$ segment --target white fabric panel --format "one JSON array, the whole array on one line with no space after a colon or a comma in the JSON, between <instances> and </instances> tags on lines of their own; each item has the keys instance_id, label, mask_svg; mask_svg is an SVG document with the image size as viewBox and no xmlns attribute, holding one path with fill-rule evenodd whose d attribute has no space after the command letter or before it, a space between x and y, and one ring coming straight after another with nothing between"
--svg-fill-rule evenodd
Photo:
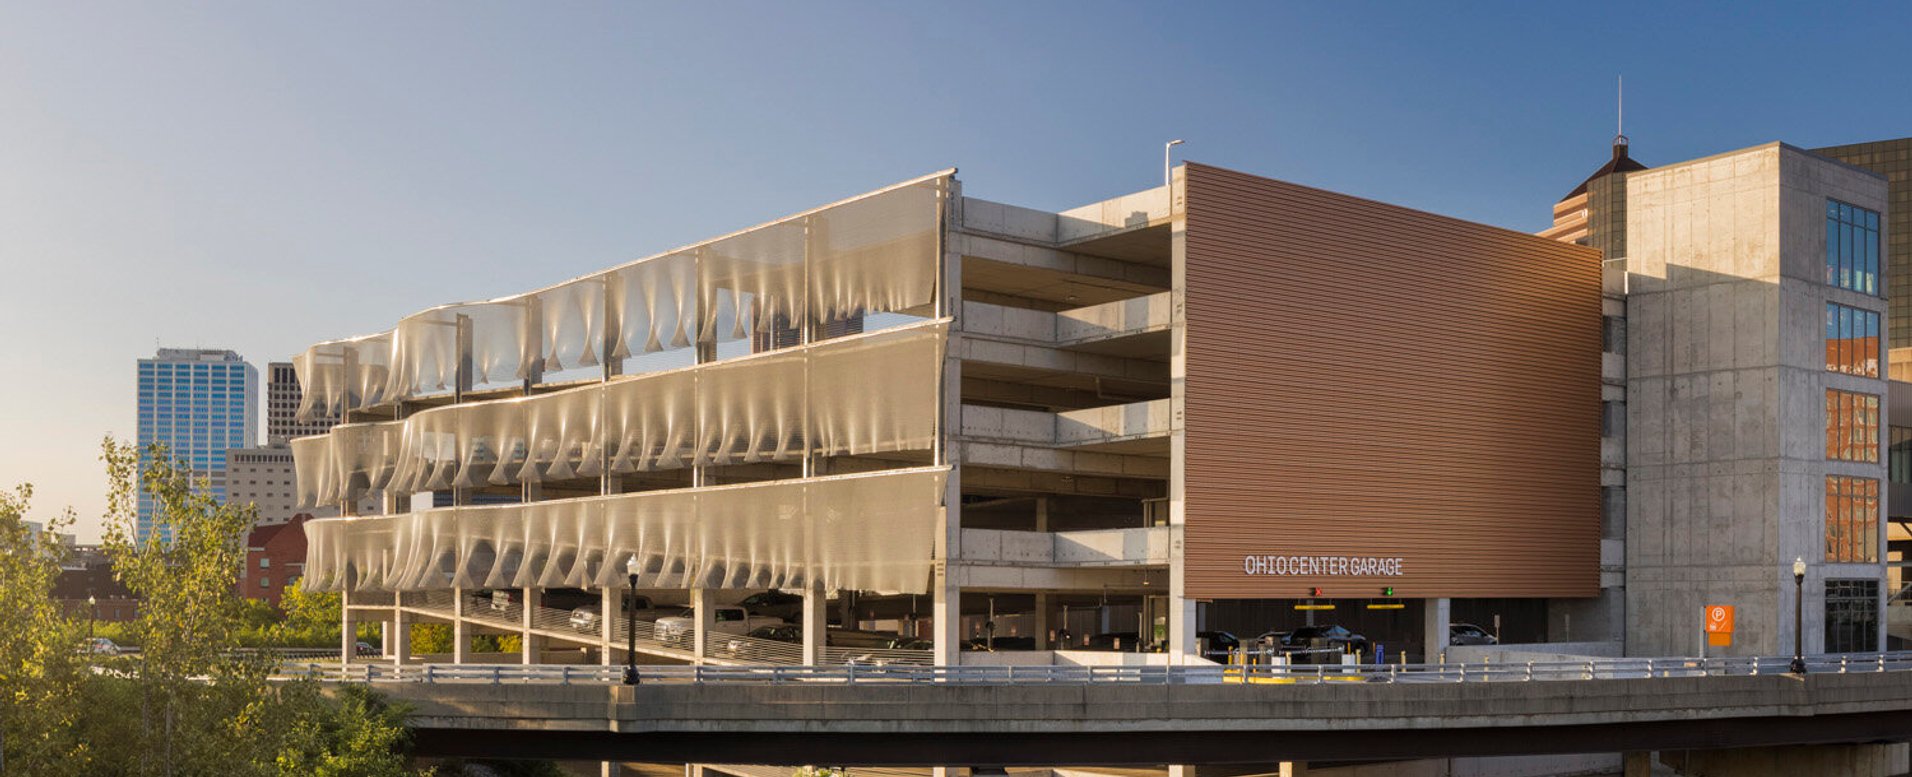
<instances>
[{"instance_id":1,"label":"white fabric panel","mask_svg":"<svg viewBox=\"0 0 1912 777\"><path fill-rule=\"evenodd\" d=\"M790 349L707 366L697 371L696 395L699 462L721 465L789 459L803 452L804 369L807 349Z\"/></svg>"},{"instance_id":2,"label":"white fabric panel","mask_svg":"<svg viewBox=\"0 0 1912 777\"><path fill-rule=\"evenodd\" d=\"M620 473L674 469L690 466L696 440L696 401L697 367L649 375L609 384L604 388L605 439L610 451L613 472Z\"/></svg>"},{"instance_id":3,"label":"white fabric panel","mask_svg":"<svg viewBox=\"0 0 1912 777\"><path fill-rule=\"evenodd\" d=\"M939 202L948 182L944 179L933 179L834 206L817 213L811 221L809 285L811 314L821 321L838 320L865 313L903 311L932 303L938 267L940 220Z\"/></svg>"},{"instance_id":4,"label":"white fabric panel","mask_svg":"<svg viewBox=\"0 0 1912 777\"><path fill-rule=\"evenodd\" d=\"M614 270L607 276L611 285L613 309L618 313L618 338L614 355L618 358L690 346L697 305L697 273L694 254L678 253L656 257Z\"/></svg>"},{"instance_id":5,"label":"white fabric panel","mask_svg":"<svg viewBox=\"0 0 1912 777\"><path fill-rule=\"evenodd\" d=\"M933 448L939 415L940 391L947 325L939 324L888 330L842 341L832 340L813 347L809 370L808 403L815 455L863 454L901 450L919 450Z\"/></svg>"},{"instance_id":6,"label":"white fabric panel","mask_svg":"<svg viewBox=\"0 0 1912 777\"><path fill-rule=\"evenodd\" d=\"M295 493L299 507L312 507L322 505L334 505L340 503L339 490L341 479L338 475L335 461L331 453L331 437L326 435L296 438L290 441L289 446L294 457L295 473Z\"/></svg>"},{"instance_id":7,"label":"white fabric panel","mask_svg":"<svg viewBox=\"0 0 1912 777\"><path fill-rule=\"evenodd\" d=\"M511 476L521 482L536 482L598 475L602 470L599 427L604 391L603 386L590 386L517 401L513 411L523 417L524 465Z\"/></svg>"},{"instance_id":8,"label":"white fabric panel","mask_svg":"<svg viewBox=\"0 0 1912 777\"><path fill-rule=\"evenodd\" d=\"M457 323L461 316L471 321L472 386L503 383L530 378L534 367L554 371L599 363L608 326L616 359L692 345L694 333L709 341L731 341L781 326L797 327L808 315L823 323L865 313L914 310L932 302L939 263L942 198L949 185L947 175L886 190L690 248L656 256L536 292L498 300L441 306L405 318L389 333L316 345L294 359L304 394L301 417L381 404L456 387L459 358Z\"/></svg>"},{"instance_id":9,"label":"white fabric panel","mask_svg":"<svg viewBox=\"0 0 1912 777\"><path fill-rule=\"evenodd\" d=\"M718 464L789 460L804 455L805 407L811 408L807 423L819 454L832 455L929 448L933 446L944 326L939 324L884 331L709 366L641 376L538 396L423 410L405 421L338 427L353 437L346 453L335 449L329 469L303 468L301 478L325 478L323 485L302 479L301 488L335 499L394 483L400 491L416 491L597 475L601 456L608 453L614 471L622 473L687 466L691 459ZM600 438L600 418L610 418ZM612 449L599 451L599 438Z\"/></svg>"},{"instance_id":10,"label":"white fabric panel","mask_svg":"<svg viewBox=\"0 0 1912 777\"><path fill-rule=\"evenodd\" d=\"M312 590L424 590L450 587L615 586L626 584L625 559L638 558L642 586L654 587L795 588L816 580L826 589L920 594L927 591L946 468L920 468L848 476L653 492L517 505L448 508L398 516L330 519L308 522L305 579Z\"/></svg>"},{"instance_id":11,"label":"white fabric panel","mask_svg":"<svg viewBox=\"0 0 1912 777\"><path fill-rule=\"evenodd\" d=\"M389 373L391 333L380 334L317 344L295 357L293 363L302 390L301 403L296 412L299 419L306 420L320 416L339 416L343 410L360 408L382 403L385 399Z\"/></svg>"},{"instance_id":12,"label":"white fabric panel","mask_svg":"<svg viewBox=\"0 0 1912 777\"><path fill-rule=\"evenodd\" d=\"M458 361L458 322L461 317L469 319L473 385L510 382L525 379L543 341L532 336L538 329L528 325L526 297L508 300L442 306L402 319L393 335L391 381L385 393L393 399L456 388Z\"/></svg>"},{"instance_id":13,"label":"white fabric panel","mask_svg":"<svg viewBox=\"0 0 1912 777\"><path fill-rule=\"evenodd\" d=\"M597 476L606 457L616 474L671 469L702 463L717 465L796 460L812 448L821 456L929 449L934 446L946 325L938 322L886 330L684 369L641 375L535 396L461 404L420 411L403 421L338 426L332 435L295 442L301 496L326 505L388 487L407 492ZM330 443L326 464L306 461L300 449Z\"/></svg>"},{"instance_id":14,"label":"white fabric panel","mask_svg":"<svg viewBox=\"0 0 1912 777\"><path fill-rule=\"evenodd\" d=\"M390 483L400 459L402 429L398 424L386 423L335 424L326 437L332 462L330 472L339 484L333 494L335 501L357 501L368 491L384 490Z\"/></svg>"},{"instance_id":15,"label":"white fabric panel","mask_svg":"<svg viewBox=\"0 0 1912 777\"><path fill-rule=\"evenodd\" d=\"M793 219L723 238L698 251L699 278L707 300L700 327L703 339L730 340L745 338L753 331L770 331L777 321L787 326L803 320L806 252L803 220Z\"/></svg>"},{"instance_id":16,"label":"white fabric panel","mask_svg":"<svg viewBox=\"0 0 1912 777\"><path fill-rule=\"evenodd\" d=\"M542 368L548 372L599 364L602 355L607 294L606 286L611 276L600 276L575 281L536 293L542 328Z\"/></svg>"}]
</instances>

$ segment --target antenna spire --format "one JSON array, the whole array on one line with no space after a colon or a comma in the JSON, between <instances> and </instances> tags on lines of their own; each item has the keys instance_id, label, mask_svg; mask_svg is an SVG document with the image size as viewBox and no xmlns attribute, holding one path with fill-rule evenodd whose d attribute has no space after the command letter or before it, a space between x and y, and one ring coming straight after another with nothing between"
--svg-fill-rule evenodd
<instances>
[{"instance_id":1,"label":"antenna spire","mask_svg":"<svg viewBox=\"0 0 1912 777\"><path fill-rule=\"evenodd\" d=\"M1624 138L1624 87L1623 76L1617 76L1617 102L1616 135Z\"/></svg>"}]
</instances>

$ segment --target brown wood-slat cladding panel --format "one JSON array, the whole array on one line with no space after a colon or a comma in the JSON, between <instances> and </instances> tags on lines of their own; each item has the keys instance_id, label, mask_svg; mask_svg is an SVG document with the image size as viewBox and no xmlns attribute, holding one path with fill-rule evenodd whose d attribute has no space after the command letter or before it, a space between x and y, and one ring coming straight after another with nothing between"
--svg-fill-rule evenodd
<instances>
[{"instance_id":1,"label":"brown wood-slat cladding panel","mask_svg":"<svg viewBox=\"0 0 1912 777\"><path fill-rule=\"evenodd\" d=\"M1601 288L1599 252L1587 248L1207 166L1187 165L1186 549L1188 594L1197 598L1300 598L1319 585L1327 597L1375 597L1391 585L1399 597L1597 596L1600 534ZM1242 567L1246 554L1405 558L1400 576L1250 576Z\"/></svg>"}]
</instances>

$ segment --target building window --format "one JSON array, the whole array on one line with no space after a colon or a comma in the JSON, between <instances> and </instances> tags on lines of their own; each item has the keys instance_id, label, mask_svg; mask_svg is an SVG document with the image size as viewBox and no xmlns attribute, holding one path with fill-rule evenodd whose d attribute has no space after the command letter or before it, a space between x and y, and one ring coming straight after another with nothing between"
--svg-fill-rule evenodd
<instances>
[{"instance_id":1,"label":"building window","mask_svg":"<svg viewBox=\"0 0 1912 777\"><path fill-rule=\"evenodd\" d=\"M259 560L259 568L264 569L269 568L269 561L270 561L268 557L261 557Z\"/></svg>"},{"instance_id":2,"label":"building window","mask_svg":"<svg viewBox=\"0 0 1912 777\"><path fill-rule=\"evenodd\" d=\"M1878 650L1878 581L1868 579L1826 580L1825 607L1826 653L1872 652Z\"/></svg>"},{"instance_id":3,"label":"building window","mask_svg":"<svg viewBox=\"0 0 1912 777\"><path fill-rule=\"evenodd\" d=\"M1880 313L1827 302L1825 337L1826 370L1876 378L1880 373Z\"/></svg>"},{"instance_id":4,"label":"building window","mask_svg":"<svg viewBox=\"0 0 1912 777\"><path fill-rule=\"evenodd\" d=\"M1890 444L1888 456L1889 472L1889 480L1894 483L1912 484L1912 427L1891 426L1890 431Z\"/></svg>"},{"instance_id":5,"label":"building window","mask_svg":"<svg viewBox=\"0 0 1912 777\"><path fill-rule=\"evenodd\" d=\"M1615 438L1621 436L1625 429L1625 403L1617 401L1603 401L1602 406L1602 437Z\"/></svg>"},{"instance_id":6,"label":"building window","mask_svg":"<svg viewBox=\"0 0 1912 777\"><path fill-rule=\"evenodd\" d=\"M1622 355L1626 352L1626 319L1616 316L1603 316L1603 352Z\"/></svg>"},{"instance_id":7,"label":"building window","mask_svg":"<svg viewBox=\"0 0 1912 777\"><path fill-rule=\"evenodd\" d=\"M1878 294L1879 254L1879 213L1835 200L1828 200L1826 219L1826 271L1828 284L1869 294Z\"/></svg>"},{"instance_id":8,"label":"building window","mask_svg":"<svg viewBox=\"0 0 1912 777\"><path fill-rule=\"evenodd\" d=\"M1876 563L1878 559L1879 484L1875 479L1844 476L1827 476L1826 481L1825 560L1829 562L1850 563Z\"/></svg>"},{"instance_id":9,"label":"building window","mask_svg":"<svg viewBox=\"0 0 1912 777\"><path fill-rule=\"evenodd\" d=\"M1830 460L1865 462L1877 462L1879 453L1879 398L1875 396L1829 389L1826 393L1826 457Z\"/></svg>"}]
</instances>

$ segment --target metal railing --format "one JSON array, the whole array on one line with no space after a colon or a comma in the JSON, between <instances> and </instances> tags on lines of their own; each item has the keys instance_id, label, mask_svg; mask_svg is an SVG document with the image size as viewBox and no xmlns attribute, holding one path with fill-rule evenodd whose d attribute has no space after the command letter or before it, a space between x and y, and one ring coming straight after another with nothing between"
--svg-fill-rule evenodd
<instances>
[{"instance_id":1,"label":"metal railing","mask_svg":"<svg viewBox=\"0 0 1912 777\"><path fill-rule=\"evenodd\" d=\"M814 666L765 665L743 666L645 666L640 669L643 683L681 684L890 683L915 684L1024 685L1119 683L1161 685L1197 684L1452 683L1577 681L1714 677L1786 674L1792 658L1787 655L1750 658L1594 658L1566 661L1457 663L1453 664L1184 666L945 666L841 664ZM276 677L283 680L312 679L324 682L393 682L529 684L614 684L622 682L622 666L558 665L401 665L374 663L286 663ZM1810 656L1805 660L1809 674L1877 673L1912 670L1912 652Z\"/></svg>"},{"instance_id":2,"label":"metal railing","mask_svg":"<svg viewBox=\"0 0 1912 777\"><path fill-rule=\"evenodd\" d=\"M802 665L802 644L719 632L705 633L705 655L715 660L776 665ZM826 646L822 659L824 663L878 666L897 665L927 666L933 662L933 650ZM502 630L517 631L524 627L524 605L520 598L465 593L463 615L467 620ZM572 622L573 611L536 605L531 608L530 628L588 644L598 644L602 639L601 614L579 625ZM653 620L637 620L635 630L639 649L688 659L694 656L693 636L685 630L673 628L660 629ZM454 597L449 591L430 591L405 594L402 607L435 610L450 618ZM621 650L627 639L628 619L621 613L612 616L610 645Z\"/></svg>"}]
</instances>

